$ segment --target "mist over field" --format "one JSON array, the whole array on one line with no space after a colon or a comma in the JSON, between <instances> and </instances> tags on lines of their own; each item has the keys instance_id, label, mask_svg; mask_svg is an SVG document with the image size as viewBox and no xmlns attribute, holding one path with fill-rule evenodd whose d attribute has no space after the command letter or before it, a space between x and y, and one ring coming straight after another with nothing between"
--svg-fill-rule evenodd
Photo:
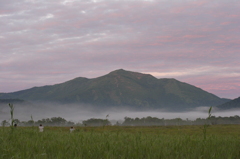
<instances>
[{"instance_id":1,"label":"mist over field","mask_svg":"<svg viewBox=\"0 0 240 159\"><path fill-rule=\"evenodd\" d=\"M124 117L137 118L135 117L141 118L150 116L153 117L168 119L180 118L184 120L188 119L189 120L194 120L197 118L206 118L208 115L208 111L209 107L199 107L190 111L180 112L170 112L162 110L144 111L140 111L132 110L128 108L117 108L103 109L105 108L97 109L89 105L62 105L54 103L43 104L29 105L22 105L18 104L14 105L15 109L14 110L14 118L22 121L26 121L31 120L31 115L35 121L40 120L44 118L58 117L62 117L68 121L79 122L92 118L106 119L106 116L109 115L108 119L113 123L117 121L124 121ZM236 115L240 115L240 109L231 110L227 111L219 111L213 108L212 113L211 111L212 116L216 116L227 117ZM0 105L0 121L6 120L10 120L10 109L8 105Z\"/></svg>"}]
</instances>

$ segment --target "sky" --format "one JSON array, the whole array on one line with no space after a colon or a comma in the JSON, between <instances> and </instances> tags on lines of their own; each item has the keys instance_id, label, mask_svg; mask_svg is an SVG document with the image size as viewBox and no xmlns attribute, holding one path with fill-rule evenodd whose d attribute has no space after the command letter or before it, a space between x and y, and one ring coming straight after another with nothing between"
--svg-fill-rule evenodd
<instances>
[{"instance_id":1,"label":"sky","mask_svg":"<svg viewBox=\"0 0 240 159\"><path fill-rule=\"evenodd\" d=\"M95 78L106 74L112 71L119 69L150 74L158 78L173 78L191 84L220 97L233 99L240 96L240 0L234 0L111 0L0 0L0 92L13 92L39 86L50 85L60 83L79 77Z\"/></svg>"}]
</instances>

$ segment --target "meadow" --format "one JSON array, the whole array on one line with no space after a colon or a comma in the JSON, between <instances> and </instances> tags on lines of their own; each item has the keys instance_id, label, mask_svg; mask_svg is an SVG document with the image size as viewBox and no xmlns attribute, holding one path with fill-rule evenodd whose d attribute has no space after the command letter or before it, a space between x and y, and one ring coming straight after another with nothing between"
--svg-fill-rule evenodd
<instances>
[{"instance_id":1,"label":"meadow","mask_svg":"<svg viewBox=\"0 0 240 159\"><path fill-rule=\"evenodd\" d=\"M97 127L76 127L73 133L69 133L69 127L45 127L43 132L39 132L38 127L0 127L0 158L3 159L240 159L240 125L212 125L206 128L206 135L204 138L204 129L203 125L189 125L187 126L176 126L136 127L113 126Z\"/></svg>"}]
</instances>

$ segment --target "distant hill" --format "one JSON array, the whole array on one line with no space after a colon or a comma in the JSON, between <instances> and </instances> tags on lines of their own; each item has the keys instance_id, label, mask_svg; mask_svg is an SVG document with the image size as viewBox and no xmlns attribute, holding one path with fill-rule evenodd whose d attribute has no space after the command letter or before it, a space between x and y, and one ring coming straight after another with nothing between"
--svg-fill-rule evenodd
<instances>
[{"instance_id":1,"label":"distant hill","mask_svg":"<svg viewBox=\"0 0 240 159\"><path fill-rule=\"evenodd\" d=\"M32 106L33 106L33 103L20 99L0 99L0 107L8 107L9 103L13 104L15 108L15 106L20 106L22 107L23 106L29 106L27 107Z\"/></svg>"},{"instance_id":2,"label":"distant hill","mask_svg":"<svg viewBox=\"0 0 240 159\"><path fill-rule=\"evenodd\" d=\"M0 105L3 104L7 104L7 106L10 102L12 104L19 103L24 103L24 100L18 99L0 99Z\"/></svg>"},{"instance_id":3,"label":"distant hill","mask_svg":"<svg viewBox=\"0 0 240 159\"><path fill-rule=\"evenodd\" d=\"M162 108L174 110L182 110L190 108L194 108L200 106L215 106L226 102L229 100L220 98L215 95L189 84L181 82L175 79L158 79L151 75L128 71L121 69L109 73L109 74L96 78L90 79L81 77L62 83L53 85L38 87L33 87L33 88L11 93L0 93L0 99L12 98L16 98L31 101L50 101L64 103L81 103L94 105L99 108L106 107L115 107L128 106L135 109L158 109Z\"/></svg>"},{"instance_id":4,"label":"distant hill","mask_svg":"<svg viewBox=\"0 0 240 159\"><path fill-rule=\"evenodd\" d=\"M231 109L240 108L240 97L237 98L223 104L217 106L217 108L224 110L229 109Z\"/></svg>"}]
</instances>

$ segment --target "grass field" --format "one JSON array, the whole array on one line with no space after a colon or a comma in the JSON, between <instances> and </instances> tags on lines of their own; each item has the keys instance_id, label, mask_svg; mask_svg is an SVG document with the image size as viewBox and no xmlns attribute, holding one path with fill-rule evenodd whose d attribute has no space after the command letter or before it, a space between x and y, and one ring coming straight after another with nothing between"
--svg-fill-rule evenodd
<instances>
[{"instance_id":1,"label":"grass field","mask_svg":"<svg viewBox=\"0 0 240 159\"><path fill-rule=\"evenodd\" d=\"M0 128L0 158L3 159L82 159L240 159L240 125L215 125L207 128L206 139L204 139L203 130L203 126L169 126L147 127L122 127L118 126L96 127L77 127L74 133L69 133L69 128L65 127L45 127L44 132L38 132L38 127L19 127L12 129L10 127Z\"/></svg>"}]
</instances>

